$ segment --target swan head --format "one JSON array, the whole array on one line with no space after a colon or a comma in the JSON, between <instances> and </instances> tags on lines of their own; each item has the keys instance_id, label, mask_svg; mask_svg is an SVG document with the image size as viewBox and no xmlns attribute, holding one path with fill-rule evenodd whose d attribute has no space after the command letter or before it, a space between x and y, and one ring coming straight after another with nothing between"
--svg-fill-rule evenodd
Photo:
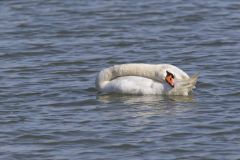
<instances>
[{"instance_id":1,"label":"swan head","mask_svg":"<svg viewBox=\"0 0 240 160\"><path fill-rule=\"evenodd\" d=\"M167 71L166 72L165 80L173 89L174 87L174 79L175 77L171 72Z\"/></svg>"}]
</instances>

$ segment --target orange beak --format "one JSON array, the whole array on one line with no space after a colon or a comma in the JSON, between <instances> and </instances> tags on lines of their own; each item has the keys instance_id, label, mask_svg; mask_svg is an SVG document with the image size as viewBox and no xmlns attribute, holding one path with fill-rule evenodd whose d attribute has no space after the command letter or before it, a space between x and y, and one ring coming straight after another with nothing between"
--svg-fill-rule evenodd
<instances>
[{"instance_id":1,"label":"orange beak","mask_svg":"<svg viewBox=\"0 0 240 160\"><path fill-rule=\"evenodd\" d=\"M170 74L171 75L167 75L165 79L166 82L172 87L174 87L174 77Z\"/></svg>"}]
</instances>

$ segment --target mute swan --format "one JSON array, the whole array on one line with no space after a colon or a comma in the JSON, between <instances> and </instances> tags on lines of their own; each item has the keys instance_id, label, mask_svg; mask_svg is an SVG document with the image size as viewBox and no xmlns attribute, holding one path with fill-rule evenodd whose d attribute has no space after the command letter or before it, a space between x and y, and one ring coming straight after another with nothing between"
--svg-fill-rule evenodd
<instances>
[{"instance_id":1,"label":"mute swan","mask_svg":"<svg viewBox=\"0 0 240 160\"><path fill-rule=\"evenodd\" d=\"M138 94L142 95L146 94L163 95L188 95L190 91L194 88L197 80L197 75L190 78L185 72L175 66L168 64L160 64L156 65L150 64L124 64L120 65L117 65L104 69L97 75L96 82L96 86L99 92L110 93L133 94Z\"/></svg>"}]
</instances>

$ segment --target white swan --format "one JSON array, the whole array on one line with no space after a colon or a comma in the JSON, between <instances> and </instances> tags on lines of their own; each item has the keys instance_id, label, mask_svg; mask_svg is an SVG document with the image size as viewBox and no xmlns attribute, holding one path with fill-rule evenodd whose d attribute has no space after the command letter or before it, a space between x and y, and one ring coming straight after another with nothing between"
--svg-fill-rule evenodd
<instances>
[{"instance_id":1,"label":"white swan","mask_svg":"<svg viewBox=\"0 0 240 160\"><path fill-rule=\"evenodd\" d=\"M163 94L174 95L188 95L190 91L194 88L197 80L197 76L190 77L183 71L175 66L168 64L160 64L156 65L148 64L123 64L121 65L117 65L104 69L97 75L96 82L96 86L99 92L110 93L133 94L141 94L139 95L148 94L152 94L159 95Z\"/></svg>"}]
</instances>

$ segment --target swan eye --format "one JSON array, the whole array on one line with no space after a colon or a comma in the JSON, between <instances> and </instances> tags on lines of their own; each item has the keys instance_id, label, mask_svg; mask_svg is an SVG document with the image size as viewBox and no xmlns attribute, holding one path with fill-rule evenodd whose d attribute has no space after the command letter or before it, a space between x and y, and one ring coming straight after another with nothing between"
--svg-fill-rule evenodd
<instances>
[{"instance_id":1,"label":"swan eye","mask_svg":"<svg viewBox=\"0 0 240 160\"><path fill-rule=\"evenodd\" d=\"M171 72L167 71L166 70L167 76L165 77L172 76L170 77L174 79L174 76Z\"/></svg>"}]
</instances>

